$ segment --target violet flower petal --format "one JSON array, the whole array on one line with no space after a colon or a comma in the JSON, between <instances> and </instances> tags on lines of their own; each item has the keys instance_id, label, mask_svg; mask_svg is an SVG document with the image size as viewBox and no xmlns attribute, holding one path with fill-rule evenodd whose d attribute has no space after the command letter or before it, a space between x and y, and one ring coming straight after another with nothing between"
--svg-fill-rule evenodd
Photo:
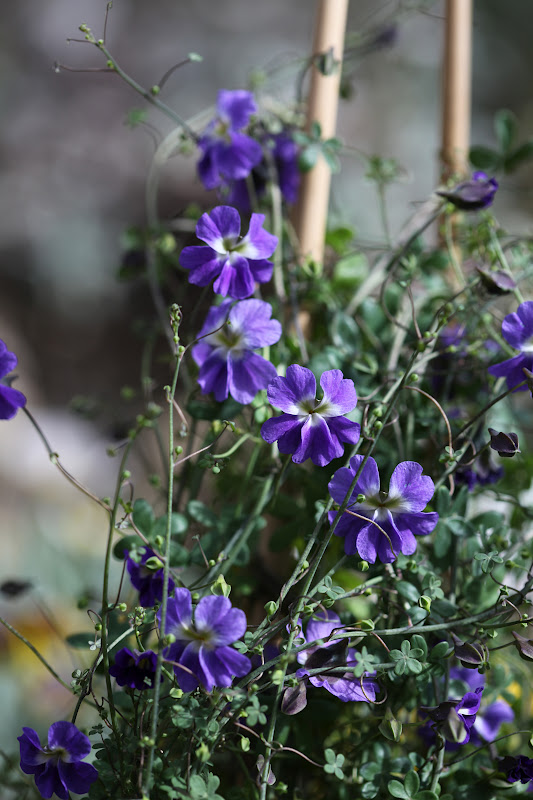
<instances>
[{"instance_id":1,"label":"violet flower petal","mask_svg":"<svg viewBox=\"0 0 533 800\"><path fill-rule=\"evenodd\" d=\"M285 378L279 377L274 380L268 388L267 395L269 402L274 406L289 414L297 415L302 413L300 407L300 402L314 400L316 392L316 380L311 370L295 364L288 366Z\"/></svg>"},{"instance_id":2,"label":"violet flower petal","mask_svg":"<svg viewBox=\"0 0 533 800\"><path fill-rule=\"evenodd\" d=\"M237 210L230 206L221 205L212 209L210 213L203 213L198 222L196 228L196 234L198 238L204 241L214 249L218 254L225 254L228 248L224 242L225 238L237 240L240 234L241 224L240 216Z\"/></svg>"},{"instance_id":3,"label":"violet flower petal","mask_svg":"<svg viewBox=\"0 0 533 800\"><path fill-rule=\"evenodd\" d=\"M348 413L356 407L357 403L357 396L353 381L348 379L344 379L341 371L337 369L324 371L320 379L320 384L323 390L324 394L323 400L318 408L323 404L327 406L328 410L328 416L335 417Z\"/></svg>"},{"instance_id":4,"label":"violet flower petal","mask_svg":"<svg viewBox=\"0 0 533 800\"><path fill-rule=\"evenodd\" d=\"M397 465L392 474L389 487L389 498L397 497L402 499L402 511L411 511L415 512L422 511L434 495L434 484L432 480L429 476L422 476L423 469L421 465L416 462L406 461Z\"/></svg>"},{"instance_id":5,"label":"violet flower petal","mask_svg":"<svg viewBox=\"0 0 533 800\"><path fill-rule=\"evenodd\" d=\"M244 90L226 90L222 89L218 91L216 107L220 117L230 123L232 129L239 130L247 126L251 115L257 112L257 106L252 93Z\"/></svg>"}]
</instances>

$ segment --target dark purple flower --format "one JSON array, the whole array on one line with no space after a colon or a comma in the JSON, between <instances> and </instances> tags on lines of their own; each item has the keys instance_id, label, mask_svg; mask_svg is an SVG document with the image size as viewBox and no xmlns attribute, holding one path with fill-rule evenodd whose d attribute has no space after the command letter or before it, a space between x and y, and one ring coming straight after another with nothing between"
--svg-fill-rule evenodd
<instances>
[{"instance_id":1,"label":"dark purple flower","mask_svg":"<svg viewBox=\"0 0 533 800\"><path fill-rule=\"evenodd\" d=\"M277 134L269 134L262 140L263 154L263 159L251 172L254 192L257 198L262 197L266 191L268 183L273 181L278 184L282 195L287 203L291 204L296 203L301 175L298 164L299 152L299 147L288 133L282 132ZM243 179L229 184L229 191L225 199L228 204L236 206L245 211L249 211L252 207L247 179Z\"/></svg>"},{"instance_id":2,"label":"dark purple flower","mask_svg":"<svg viewBox=\"0 0 533 800\"><path fill-rule=\"evenodd\" d=\"M247 178L251 171L262 159L262 148L258 142L241 132L248 124L251 115L258 110L252 94L246 91L237 91L219 90L217 98L217 117L209 125L203 135L199 138L198 145L203 154L198 164L199 177L207 189L217 188L223 181Z\"/></svg>"},{"instance_id":3,"label":"dark purple flower","mask_svg":"<svg viewBox=\"0 0 533 800\"><path fill-rule=\"evenodd\" d=\"M478 687L472 692L467 692L461 699L444 701L435 707L425 707L421 709L434 723L433 728L441 733L448 742L462 745L469 742L472 729L476 721L476 715L479 709L483 687Z\"/></svg>"},{"instance_id":4,"label":"dark purple flower","mask_svg":"<svg viewBox=\"0 0 533 800\"><path fill-rule=\"evenodd\" d=\"M204 393L213 392L217 401L224 401L230 394L238 403L246 404L252 401L258 391L265 388L277 375L275 367L267 360L253 351L259 348L274 344L279 340L282 330L279 321L271 319L272 308L268 302L249 298L233 305L231 300L226 300L219 306L212 307L209 311L199 336L207 335L192 350L193 357L200 368L198 381Z\"/></svg>"},{"instance_id":5,"label":"dark purple flower","mask_svg":"<svg viewBox=\"0 0 533 800\"><path fill-rule=\"evenodd\" d=\"M498 188L498 184L495 178L489 178L484 172L478 171L473 173L470 179L459 184L450 191L438 191L437 194L445 198L457 208L461 210L477 210L485 208L491 205L495 194Z\"/></svg>"},{"instance_id":6,"label":"dark purple flower","mask_svg":"<svg viewBox=\"0 0 533 800\"><path fill-rule=\"evenodd\" d=\"M360 425L342 416L353 410L358 402L353 381L343 378L342 372L336 369L325 371L319 381L324 394L320 400L316 398L316 380L310 369L297 365L291 365L287 368L286 377L276 377L269 386L267 392L269 402L284 412L280 416L266 420L261 429L261 436L268 443L278 442L279 451L284 454L292 454L292 462L301 463L309 457L317 466L324 466L344 454L344 443L356 444L360 435Z\"/></svg>"},{"instance_id":7,"label":"dark purple flower","mask_svg":"<svg viewBox=\"0 0 533 800\"><path fill-rule=\"evenodd\" d=\"M508 756L498 759L498 766L499 770L506 773L507 782L514 783L519 781L523 784L529 783L533 778L533 760L523 755L517 756Z\"/></svg>"},{"instance_id":8,"label":"dark purple flower","mask_svg":"<svg viewBox=\"0 0 533 800\"><path fill-rule=\"evenodd\" d=\"M70 791L80 794L87 792L90 786L99 777L95 767L81 761L91 752L91 743L87 736L80 732L74 724L66 721L52 723L48 732L48 743L43 747L35 730L24 726L22 735L17 738L20 744L20 767L25 774L33 774L37 787L43 798L50 798L54 793L62 800L68 800Z\"/></svg>"},{"instance_id":9,"label":"dark purple flower","mask_svg":"<svg viewBox=\"0 0 533 800\"><path fill-rule=\"evenodd\" d=\"M178 588L168 602L165 634L172 634L176 640L164 652L166 660L172 662L177 681L181 689L186 692L192 691L200 684L209 692L215 687L229 687L234 676L242 677L250 671L251 667L250 659L229 646L243 635L246 629L246 618L243 611L232 607L230 600L223 596L213 596L203 597L196 607L193 618L191 595L187 588ZM156 615L161 625L161 611Z\"/></svg>"},{"instance_id":10,"label":"dark purple flower","mask_svg":"<svg viewBox=\"0 0 533 800\"><path fill-rule=\"evenodd\" d=\"M180 264L186 269L190 270L189 283L205 287L214 279L213 290L223 296L228 296L238 299L249 297L253 293L255 282L262 283L268 282L272 276L273 264L267 259L273 254L278 242L277 237L262 229L265 217L261 214L252 214L248 234L241 238L240 233L241 223L238 211L230 206L217 206L209 213L204 213L198 222L196 229L197 237L207 243L208 246L190 246L183 249L180 256Z\"/></svg>"},{"instance_id":11,"label":"dark purple flower","mask_svg":"<svg viewBox=\"0 0 533 800\"><path fill-rule=\"evenodd\" d=\"M525 380L523 369L533 370L533 301L526 301L519 305L516 313L511 313L504 318L502 325L502 336L514 348L520 351L519 354L498 364L489 367L489 373L497 377L505 377L509 390ZM525 391L528 387L524 385L515 391Z\"/></svg>"},{"instance_id":12,"label":"dark purple flower","mask_svg":"<svg viewBox=\"0 0 533 800\"><path fill-rule=\"evenodd\" d=\"M476 745L480 745L483 741L492 742L498 735L501 725L514 720L514 713L510 705L504 699L499 699L485 707L478 710L474 723L470 730L470 741ZM451 667L449 677L453 680L463 680L473 693L478 688L484 686L485 676L476 670L466 668Z\"/></svg>"},{"instance_id":13,"label":"dark purple flower","mask_svg":"<svg viewBox=\"0 0 533 800\"><path fill-rule=\"evenodd\" d=\"M132 689L142 690L153 687L154 683L157 660L157 656L155 652L151 650L140 652L136 650L132 651L126 647L116 653L114 664L109 667L109 674L116 679L119 686L126 686Z\"/></svg>"},{"instance_id":14,"label":"dark purple flower","mask_svg":"<svg viewBox=\"0 0 533 800\"><path fill-rule=\"evenodd\" d=\"M345 553L352 556L358 553L361 558L371 563L378 559L384 563L391 563L400 552L406 555L412 555L416 549L415 535L428 535L435 527L439 518L437 512L422 512L434 494L434 483L430 477L422 475L422 465L409 461L399 463L392 473L388 494L381 491L378 469L375 460L369 457L352 492L347 510L356 515L344 512L335 530L336 535L345 537ZM330 494L337 503L342 504L364 457L356 454L350 461L350 467L338 469L329 484ZM329 515L330 524L337 514L332 510ZM359 494L366 496L363 502L356 502Z\"/></svg>"},{"instance_id":15,"label":"dark purple flower","mask_svg":"<svg viewBox=\"0 0 533 800\"><path fill-rule=\"evenodd\" d=\"M154 606L156 602L162 602L163 592L164 566L151 548L146 547L138 550L143 551L139 562L135 561L127 552L126 557L126 564L132 585L139 591L139 601L141 606L148 607ZM175 585L173 580L169 576L168 591L169 595L174 589Z\"/></svg>"},{"instance_id":16,"label":"dark purple flower","mask_svg":"<svg viewBox=\"0 0 533 800\"><path fill-rule=\"evenodd\" d=\"M26 398L24 394L1 381L14 369L18 363L16 355L8 350L4 342L0 339L0 419L10 419L14 417L18 410L26 405Z\"/></svg>"},{"instance_id":17,"label":"dark purple flower","mask_svg":"<svg viewBox=\"0 0 533 800\"><path fill-rule=\"evenodd\" d=\"M500 457L510 458L521 452L519 446L518 435L514 432L501 432L489 427L489 433L491 438L490 445L491 449L497 452Z\"/></svg>"},{"instance_id":18,"label":"dark purple flower","mask_svg":"<svg viewBox=\"0 0 533 800\"><path fill-rule=\"evenodd\" d=\"M298 663L305 665L295 673L298 678L308 677L308 670L324 667L324 674L313 675L308 678L310 683L316 687L323 688L344 702L353 701L374 702L376 697L377 683L367 672L362 680L354 676L352 672L348 672L344 675L328 674L326 668L340 666L355 667L357 663L357 656L355 650L347 647L347 639L335 640L334 635L330 641L325 641L324 646L314 646L298 653L297 657ZM322 639L327 640L335 629L342 629L342 624L337 614L329 611L317 613L318 619L311 619L307 625L306 632L301 634L307 643Z\"/></svg>"}]
</instances>

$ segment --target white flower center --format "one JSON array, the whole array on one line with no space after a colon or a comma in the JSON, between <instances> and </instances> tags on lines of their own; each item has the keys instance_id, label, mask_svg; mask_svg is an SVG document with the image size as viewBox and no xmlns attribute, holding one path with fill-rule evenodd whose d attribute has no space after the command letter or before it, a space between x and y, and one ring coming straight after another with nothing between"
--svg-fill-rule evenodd
<instances>
[{"instance_id":1,"label":"white flower center","mask_svg":"<svg viewBox=\"0 0 533 800\"><path fill-rule=\"evenodd\" d=\"M379 491L374 494L366 495L364 502L356 504L352 509L357 512L359 508L366 517L365 511L370 513L376 521L384 520L388 518L388 512L403 511L407 510L404 502L402 496L390 496L385 492Z\"/></svg>"},{"instance_id":2,"label":"white flower center","mask_svg":"<svg viewBox=\"0 0 533 800\"><path fill-rule=\"evenodd\" d=\"M321 418L325 418L338 415L335 411L333 406L324 399L319 401L315 398L307 398L297 402L298 416L303 417L309 416L312 424L318 424Z\"/></svg>"},{"instance_id":3,"label":"white flower center","mask_svg":"<svg viewBox=\"0 0 533 800\"><path fill-rule=\"evenodd\" d=\"M521 352L526 354L530 354L533 353L533 337L532 335L521 347Z\"/></svg>"},{"instance_id":4,"label":"white flower center","mask_svg":"<svg viewBox=\"0 0 533 800\"><path fill-rule=\"evenodd\" d=\"M202 645L210 649L214 649L216 645L214 631L208 629L198 630L191 621L190 625L181 624L173 632L177 640L183 640L196 643L198 650Z\"/></svg>"},{"instance_id":5,"label":"white flower center","mask_svg":"<svg viewBox=\"0 0 533 800\"><path fill-rule=\"evenodd\" d=\"M217 349L221 355L225 358L230 351L234 358L240 358L248 348L245 333L237 327L226 322L221 329L206 337L203 341L208 344Z\"/></svg>"}]
</instances>

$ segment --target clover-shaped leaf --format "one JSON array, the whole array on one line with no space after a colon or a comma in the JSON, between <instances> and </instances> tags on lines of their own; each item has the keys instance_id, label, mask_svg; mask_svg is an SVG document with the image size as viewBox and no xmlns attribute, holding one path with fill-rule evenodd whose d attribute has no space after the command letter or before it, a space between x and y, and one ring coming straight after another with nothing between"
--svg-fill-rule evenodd
<instances>
[{"instance_id":1,"label":"clover-shaped leaf","mask_svg":"<svg viewBox=\"0 0 533 800\"><path fill-rule=\"evenodd\" d=\"M499 556L497 551L494 550L488 553L478 553L474 555L475 560L481 562L481 568L482 572L487 573L491 572L497 565L503 563L503 558Z\"/></svg>"},{"instance_id":2,"label":"clover-shaped leaf","mask_svg":"<svg viewBox=\"0 0 533 800\"><path fill-rule=\"evenodd\" d=\"M398 675L402 675L406 672L416 675L422 672L423 666L419 659L425 656L424 650L419 647L411 648L411 644L409 640L404 640L401 645L401 650L394 649L390 653L391 660L395 662L394 672Z\"/></svg>"},{"instance_id":3,"label":"clover-shaped leaf","mask_svg":"<svg viewBox=\"0 0 533 800\"><path fill-rule=\"evenodd\" d=\"M335 753L332 749L328 748L324 751L326 762L323 768L326 773L335 775L340 780L344 780L344 774L342 769L345 759L344 755Z\"/></svg>"}]
</instances>

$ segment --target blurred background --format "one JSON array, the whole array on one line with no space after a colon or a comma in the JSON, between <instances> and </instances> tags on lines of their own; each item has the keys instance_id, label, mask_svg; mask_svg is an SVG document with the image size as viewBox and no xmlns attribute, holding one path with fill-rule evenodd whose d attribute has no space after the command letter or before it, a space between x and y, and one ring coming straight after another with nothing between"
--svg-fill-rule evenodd
<instances>
[{"instance_id":1,"label":"blurred background","mask_svg":"<svg viewBox=\"0 0 533 800\"><path fill-rule=\"evenodd\" d=\"M0 336L19 357L17 387L27 395L29 407L67 468L98 496L112 494L118 464L105 451L122 437L134 415L120 388L140 385L141 342L133 320L150 320L154 313L144 283L118 281L126 228L144 225L144 188L155 139L146 127L126 125L132 110L145 107L143 99L113 73L55 68L55 62L79 70L105 67L102 55L89 44L66 41L82 37L77 27L86 22L98 37L103 34L106 0L27 0L5 5L0 40L0 274ZM393 234L439 183L439 163L443 2L351 0L345 90L339 113L338 136L351 148L342 157L342 171L332 179L331 219L355 227L364 242L381 242L377 199L356 151L398 159L405 177L389 191L389 209ZM184 118L194 118L214 105L218 89L246 89L254 72L263 70L267 80L261 91L273 101L294 103L301 66L311 50L315 4L307 0L252 2L248 0L156 0L115 0L107 24L106 44L123 69L147 89L158 82L167 69L194 51L204 58L173 73L160 97ZM0 613L39 646L67 681L80 656L62 645L54 627L65 633L92 628L83 611L65 612L83 592L98 593L107 530L105 513L65 481L53 466L24 413L0 425L0 580L30 581L34 589L17 597L1 596ZM472 143L494 145L493 117L496 110L509 107L518 117L520 140L533 135L533 98L531 94L533 9L529 0L475 0ZM0 699L3 711L0 746L12 749L21 724L45 726L71 711L70 696L53 682L32 654L0 627ZM164 171L160 203L163 218L177 217L191 201L206 209L216 203L216 195L204 191L196 176L194 154L172 158ZM503 180L493 209L509 232L531 233L531 168ZM172 122L153 108L148 119L160 137L172 130ZM191 296L185 280L177 273L175 303Z\"/></svg>"}]
</instances>

